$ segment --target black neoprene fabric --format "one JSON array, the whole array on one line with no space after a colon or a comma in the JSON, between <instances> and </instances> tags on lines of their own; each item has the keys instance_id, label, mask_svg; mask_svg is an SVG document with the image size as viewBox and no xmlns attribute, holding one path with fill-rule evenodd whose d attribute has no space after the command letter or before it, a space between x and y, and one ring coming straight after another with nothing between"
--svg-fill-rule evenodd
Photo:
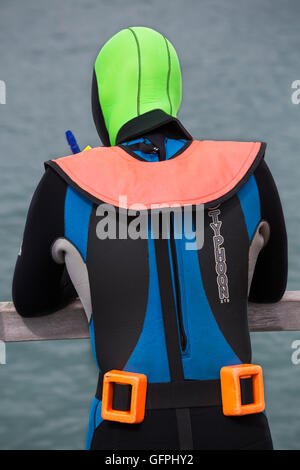
<instances>
[{"instance_id":1,"label":"black neoprene fabric","mask_svg":"<svg viewBox=\"0 0 300 470\"><path fill-rule=\"evenodd\" d=\"M262 219L266 220L270 226L270 237L267 245L263 248L258 257L253 277L249 296L249 300L255 302L275 302L281 299L286 289L288 269L288 249L287 236L284 217L280 199L273 177L265 161L263 159L259 166L254 173L258 187L261 203L261 213Z\"/></svg>"},{"instance_id":2,"label":"black neoprene fabric","mask_svg":"<svg viewBox=\"0 0 300 470\"><path fill-rule=\"evenodd\" d=\"M104 146L110 146L110 141L108 132L106 128L104 119L101 107L99 100L98 87L96 75L94 69L93 74L92 85L91 98L92 112L95 125L100 138Z\"/></svg>"},{"instance_id":3,"label":"black neoprene fabric","mask_svg":"<svg viewBox=\"0 0 300 470\"><path fill-rule=\"evenodd\" d=\"M273 446L266 416L262 413L237 417L224 417L221 407L190 408L193 442L193 449L198 450L271 450ZM144 422L133 426L129 424L103 421L96 430L92 442L91 449L104 450L174 450L179 449L179 441L176 423L176 410L151 410L146 413Z\"/></svg>"},{"instance_id":4,"label":"black neoprene fabric","mask_svg":"<svg viewBox=\"0 0 300 470\"><path fill-rule=\"evenodd\" d=\"M21 253L17 259L13 280L12 296L15 307L19 314L26 317L37 316L53 312L66 305L77 296L64 265L55 263L51 255L51 247L56 238L64 236L64 204L67 184L49 167L44 174L33 196L28 213L23 238Z\"/></svg>"},{"instance_id":5,"label":"black neoprene fabric","mask_svg":"<svg viewBox=\"0 0 300 470\"><path fill-rule=\"evenodd\" d=\"M145 314L147 310L149 278L148 249L147 240L141 238L133 239L129 237L122 239L99 239L96 227L105 216L96 216L96 206L94 205L90 219L89 228L89 241L87 251L87 266L89 274L89 279L93 302L93 312L106 312L102 315L93 314L95 336L95 348L99 366L103 374L112 369L122 370L128 361L138 341L143 328Z\"/></svg>"}]
</instances>

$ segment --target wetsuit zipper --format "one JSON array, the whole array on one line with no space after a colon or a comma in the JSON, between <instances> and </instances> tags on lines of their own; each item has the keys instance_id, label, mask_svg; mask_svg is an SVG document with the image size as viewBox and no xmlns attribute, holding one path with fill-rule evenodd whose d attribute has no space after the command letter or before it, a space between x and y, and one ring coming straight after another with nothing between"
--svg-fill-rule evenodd
<instances>
[{"instance_id":1,"label":"wetsuit zipper","mask_svg":"<svg viewBox=\"0 0 300 470\"><path fill-rule=\"evenodd\" d=\"M170 221L170 244L172 261L174 277L176 300L177 313L178 323L180 338L181 349L183 352L186 350L187 342L187 338L186 333L184 327L182 311L181 300L180 281L179 283L178 267L176 251L176 247L174 235L174 220L171 214Z\"/></svg>"}]
</instances>

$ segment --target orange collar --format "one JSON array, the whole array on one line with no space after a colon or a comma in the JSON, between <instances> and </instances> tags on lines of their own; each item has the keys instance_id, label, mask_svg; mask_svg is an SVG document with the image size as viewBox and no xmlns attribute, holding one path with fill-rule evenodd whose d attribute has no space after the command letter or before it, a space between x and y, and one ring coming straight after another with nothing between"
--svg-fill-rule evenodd
<instances>
[{"instance_id":1,"label":"orange collar","mask_svg":"<svg viewBox=\"0 0 300 470\"><path fill-rule=\"evenodd\" d=\"M149 209L156 205L164 205L179 206L221 202L239 189L250 176L264 155L265 145L259 142L203 141L194 141L184 152L173 159L157 162L145 162L134 159L124 150L119 147L99 147L78 154L60 158L46 163L56 170L67 182L89 197L99 202L104 202L123 208L130 208L134 205L135 210Z\"/></svg>"}]
</instances>

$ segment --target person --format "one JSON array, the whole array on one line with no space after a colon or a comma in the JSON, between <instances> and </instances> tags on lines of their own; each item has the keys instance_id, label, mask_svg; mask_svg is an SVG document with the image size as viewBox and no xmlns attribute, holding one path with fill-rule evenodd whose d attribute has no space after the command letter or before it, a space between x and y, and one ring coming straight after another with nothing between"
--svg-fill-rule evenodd
<instances>
[{"instance_id":1,"label":"person","mask_svg":"<svg viewBox=\"0 0 300 470\"><path fill-rule=\"evenodd\" d=\"M89 323L92 347L99 372L97 391L91 407L86 449L272 449L272 441L262 399L259 405L255 389L260 371L251 362L251 349L247 313L247 300L258 302L277 302L284 294L287 277L287 237L281 204L275 184L264 158L266 144L259 142L230 142L195 140L176 117L181 103L181 74L179 61L173 45L160 33L146 27L129 27L114 35L101 49L95 61L92 86L92 110L96 127L104 146L46 162L44 174L34 194L28 213L21 250L16 263L12 293L16 310L24 317L47 315L63 307L79 295ZM231 403L227 395L226 377L220 379L221 369L231 380L237 373L240 403ZM189 216L191 223L182 230L185 221ZM235 409L226 412L226 402Z\"/></svg>"}]
</instances>

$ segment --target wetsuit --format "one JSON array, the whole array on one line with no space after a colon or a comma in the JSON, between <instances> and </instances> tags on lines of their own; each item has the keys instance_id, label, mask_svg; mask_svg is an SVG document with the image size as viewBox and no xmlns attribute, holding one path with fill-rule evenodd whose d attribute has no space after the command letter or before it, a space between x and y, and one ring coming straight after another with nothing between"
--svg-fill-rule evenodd
<instances>
[{"instance_id":1,"label":"wetsuit","mask_svg":"<svg viewBox=\"0 0 300 470\"><path fill-rule=\"evenodd\" d=\"M219 380L221 367L251 362L251 350L247 314L247 299L257 302L274 302L280 299L286 287L287 269L287 238L281 205L274 181L264 160L265 145L260 143L216 143L194 140L177 119L161 110L154 110L137 116L121 127L116 139L117 147L94 149L79 155L47 162L45 173L34 195L28 214L21 251L16 264L13 285L13 298L17 311L25 317L50 313L67 304L79 294L89 322L93 352L99 369L99 383L91 409L87 442L87 449L271 449L272 442L265 413L234 417L223 416ZM144 421L139 424L127 424L103 420L101 414L102 374L112 369L143 373L148 377L148 396ZM183 207L187 194L192 216L192 226L177 238L178 225L173 214L166 220L168 237L152 237L154 231L148 202L174 202L173 194ZM131 203L145 203L144 213L148 217L147 237L132 238L120 236L135 219L127 212L127 220L115 198L119 195L127 195ZM204 244L197 249L188 249L194 233L196 206L204 205ZM104 236L101 228L107 213L101 210L103 204L114 209L116 236L111 239ZM115 408L128 409L129 389L115 386ZM251 402L251 389L246 382L242 385L244 403ZM163 210L159 219L162 224L166 215ZM211 194L204 193L208 186Z\"/></svg>"}]
</instances>

